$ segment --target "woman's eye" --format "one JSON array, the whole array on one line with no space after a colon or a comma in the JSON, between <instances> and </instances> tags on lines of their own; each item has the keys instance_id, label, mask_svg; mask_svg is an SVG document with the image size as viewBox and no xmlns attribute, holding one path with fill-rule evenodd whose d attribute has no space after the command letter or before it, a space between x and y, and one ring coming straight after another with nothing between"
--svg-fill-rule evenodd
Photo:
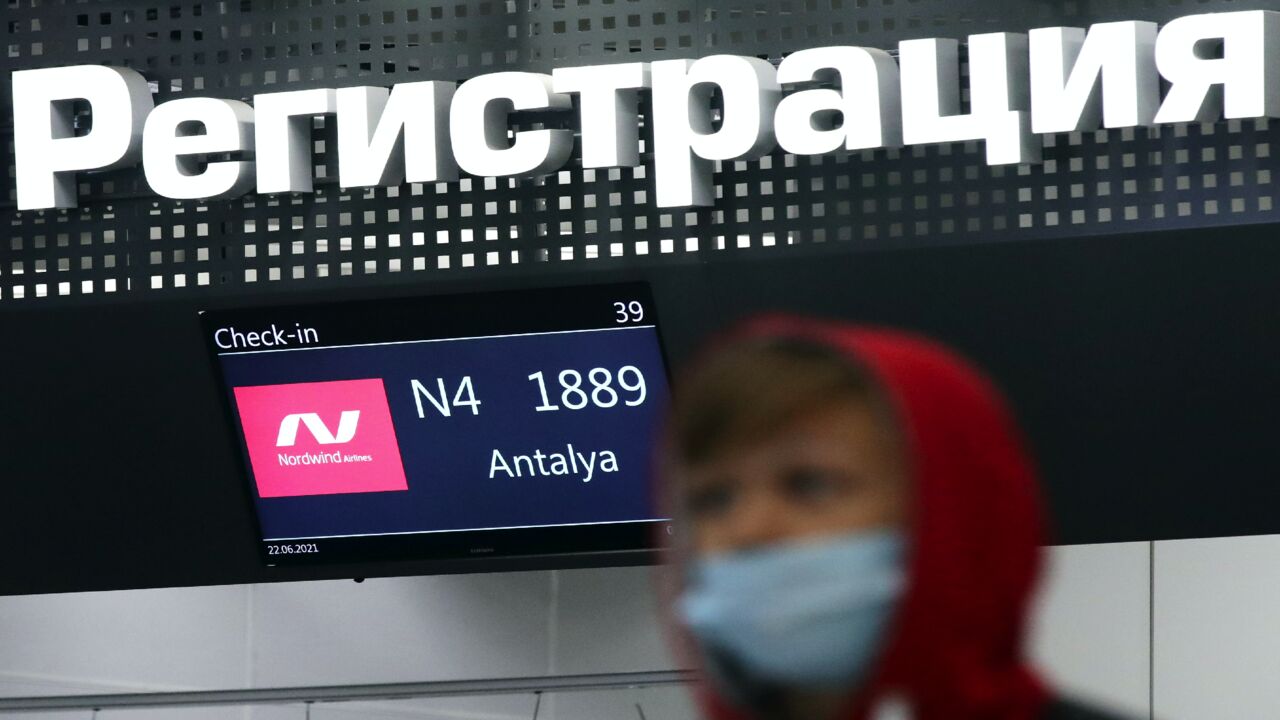
<instances>
[{"instance_id":1,"label":"woman's eye","mask_svg":"<svg viewBox=\"0 0 1280 720\"><path fill-rule=\"evenodd\" d=\"M687 499L689 510L696 517L711 517L725 513L734 502L735 494L733 488L726 484L715 484L692 490Z\"/></svg>"},{"instance_id":2,"label":"woman's eye","mask_svg":"<svg viewBox=\"0 0 1280 720\"><path fill-rule=\"evenodd\" d=\"M784 489L788 497L804 502L822 501L837 495L847 489L848 484L842 476L830 471L813 468L807 468L792 471L784 476L783 481Z\"/></svg>"}]
</instances>

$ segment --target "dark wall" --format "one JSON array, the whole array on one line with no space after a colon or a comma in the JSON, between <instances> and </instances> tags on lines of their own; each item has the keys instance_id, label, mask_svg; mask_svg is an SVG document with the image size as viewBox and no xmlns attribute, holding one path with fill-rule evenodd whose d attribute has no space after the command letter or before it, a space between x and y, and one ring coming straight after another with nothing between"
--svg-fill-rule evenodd
<instances>
[{"instance_id":1,"label":"dark wall","mask_svg":"<svg viewBox=\"0 0 1280 720\"><path fill-rule=\"evenodd\" d=\"M740 315L767 310L789 310L917 329L953 344L994 375L1009 395L1043 470L1060 542L1075 543L1279 532L1280 462L1273 450L1280 421L1280 284L1274 281L1280 248L1264 226L1224 233L1201 231L867 253L789 253L722 263L538 278L533 285L643 277L652 281L667 344L677 364L703 336ZM4 482L0 484L1 593L17 593L450 571L478 566L412 565L284 570L264 569L259 558L240 473L195 313L201 302L107 304L90 313L73 308L0 313L6 412L0 415L0 436L5 439ZM434 287L440 292L531 284L527 278L479 272L473 279ZM254 304L248 297L217 305Z\"/></svg>"},{"instance_id":2,"label":"dark wall","mask_svg":"<svg viewBox=\"0 0 1280 720\"><path fill-rule=\"evenodd\" d=\"M656 209L647 170L586 171L575 164L546 179L489 180L347 192L335 187L334 123L315 122L317 192L303 196L257 196L206 205L151 197L138 169L82 175L79 210L18 213L13 204L12 70L87 63L133 66L153 82L157 102L195 95L248 99L260 92L434 79L459 81L487 72L731 53L778 57L796 49L841 43L893 48L899 40L1124 19L1164 21L1183 14L1271 7L1269 0L970 0L534 1L422 2L415 0L138 3L41 0L7 8L0 89L0 148L7 174L0 259L0 594L472 569L437 565L268 572L261 563L194 312L204 307L642 279L653 282L669 345L677 361L705 333L753 310L782 308L916 328L953 343L990 370L1009 392L1043 465L1061 542L1083 542L1276 532L1277 466L1269 450L1276 427L1280 251L1267 226L1278 219L1273 181L1276 124L1266 120L1046 137L1045 164L1019 168L988 168L981 142L801 159L778 151L759 162L727 164L717 176L720 198L714 209ZM574 127L573 116L535 119Z\"/></svg>"}]
</instances>

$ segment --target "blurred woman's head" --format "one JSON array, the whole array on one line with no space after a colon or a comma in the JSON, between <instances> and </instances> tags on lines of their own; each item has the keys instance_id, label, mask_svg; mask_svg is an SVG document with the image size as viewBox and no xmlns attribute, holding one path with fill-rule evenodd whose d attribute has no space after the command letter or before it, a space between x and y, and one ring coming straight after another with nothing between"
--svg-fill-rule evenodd
<instances>
[{"instance_id":1,"label":"blurred woman's head","mask_svg":"<svg viewBox=\"0 0 1280 720\"><path fill-rule=\"evenodd\" d=\"M674 611L711 681L704 696L711 717L865 718L883 701L905 699L916 718L1032 719L1046 700L1045 691L1021 655L1024 617L1038 566L1041 529L1038 489L1001 397L982 375L950 350L912 335L794 318L770 318L749 323L712 346L677 379L666 434L663 474L677 529Z\"/></svg>"},{"instance_id":2,"label":"blurred woman's head","mask_svg":"<svg viewBox=\"0 0 1280 720\"><path fill-rule=\"evenodd\" d=\"M817 342L781 338L753 338L722 348L684 377L675 397L669 428L671 453L669 469L676 484L695 553L701 554L748 550L772 544L813 540L854 532L900 527L906 522L908 483L901 434L888 403L867 372L836 351Z\"/></svg>"}]
</instances>

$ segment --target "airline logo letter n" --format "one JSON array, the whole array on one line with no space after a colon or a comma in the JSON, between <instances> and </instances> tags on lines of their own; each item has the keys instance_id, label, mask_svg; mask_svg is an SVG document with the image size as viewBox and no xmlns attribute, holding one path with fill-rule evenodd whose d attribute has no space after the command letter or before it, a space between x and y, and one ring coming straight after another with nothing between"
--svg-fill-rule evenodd
<instances>
[{"instance_id":1,"label":"airline logo letter n","mask_svg":"<svg viewBox=\"0 0 1280 720\"><path fill-rule=\"evenodd\" d=\"M383 379L363 379L233 387L233 392L253 480L259 499L357 493L407 491L408 484Z\"/></svg>"},{"instance_id":2,"label":"airline logo letter n","mask_svg":"<svg viewBox=\"0 0 1280 720\"><path fill-rule=\"evenodd\" d=\"M344 444L350 442L355 436L360 413L357 409L341 412L336 435L331 432L317 413L294 414L287 415L280 424L276 443L276 447L291 447L295 445L299 426L304 424L318 444L325 445Z\"/></svg>"}]
</instances>

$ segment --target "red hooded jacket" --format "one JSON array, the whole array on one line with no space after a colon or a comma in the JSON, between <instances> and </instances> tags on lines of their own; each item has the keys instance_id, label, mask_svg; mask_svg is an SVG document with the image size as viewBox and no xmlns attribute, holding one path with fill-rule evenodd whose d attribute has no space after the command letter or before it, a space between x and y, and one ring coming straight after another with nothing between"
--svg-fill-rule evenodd
<instances>
[{"instance_id":1,"label":"red hooded jacket","mask_svg":"<svg viewBox=\"0 0 1280 720\"><path fill-rule=\"evenodd\" d=\"M747 324L729 339L788 338L816 341L842 351L880 383L903 427L915 491L906 586L876 669L862 686L853 690L843 720L864 720L882 700L896 699L906 704L913 720L1041 720L1051 696L1022 653L1028 609L1040 565L1045 522L1036 478L1001 395L981 373L950 351L934 343L905 333L785 317L767 317ZM751 715L722 697L709 680L699 687L705 714L715 720L747 720ZM693 645L686 637L682 647L688 652Z\"/></svg>"}]
</instances>

